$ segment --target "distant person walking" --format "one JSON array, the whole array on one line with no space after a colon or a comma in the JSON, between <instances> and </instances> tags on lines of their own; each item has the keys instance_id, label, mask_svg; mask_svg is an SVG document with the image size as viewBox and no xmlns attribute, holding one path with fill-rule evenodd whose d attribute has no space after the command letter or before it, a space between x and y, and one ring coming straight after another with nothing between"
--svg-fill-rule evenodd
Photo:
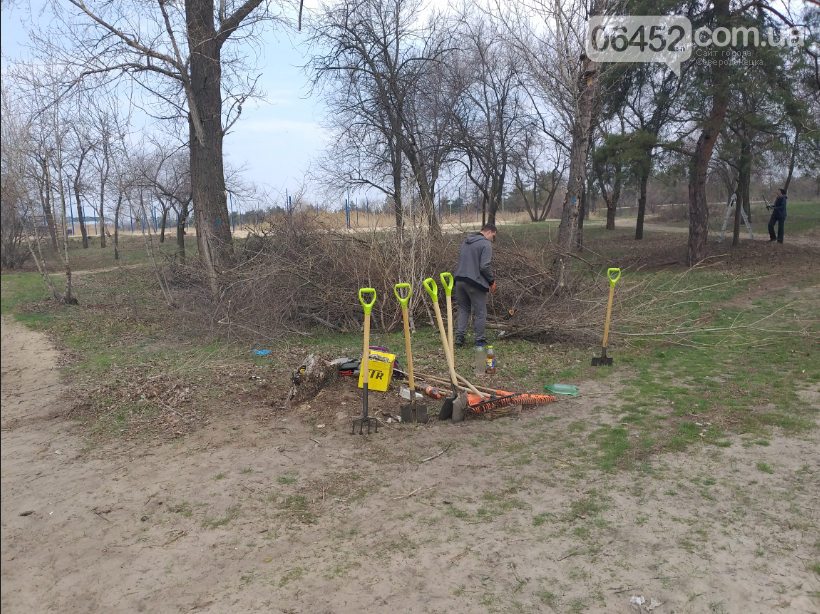
<instances>
[{"instance_id":1,"label":"distant person walking","mask_svg":"<svg viewBox=\"0 0 820 614\"><path fill-rule=\"evenodd\" d=\"M784 224L787 214L787 193L786 189L779 189L777 197L773 206L771 207L772 213L768 226L768 230L770 235L770 242L776 241L782 244L784 241ZM774 228L776 223L778 227L777 235L775 235Z\"/></svg>"},{"instance_id":2,"label":"distant person walking","mask_svg":"<svg viewBox=\"0 0 820 614\"><path fill-rule=\"evenodd\" d=\"M474 311L475 345L482 345L486 342L485 333L487 311L486 307L487 293L495 290L495 279L491 269L492 245L498 230L494 224L485 224L479 233L468 235L461 245L457 267L454 275L456 298L458 309L458 319L454 342L457 347L463 347L465 342L465 334L471 311Z\"/></svg>"}]
</instances>

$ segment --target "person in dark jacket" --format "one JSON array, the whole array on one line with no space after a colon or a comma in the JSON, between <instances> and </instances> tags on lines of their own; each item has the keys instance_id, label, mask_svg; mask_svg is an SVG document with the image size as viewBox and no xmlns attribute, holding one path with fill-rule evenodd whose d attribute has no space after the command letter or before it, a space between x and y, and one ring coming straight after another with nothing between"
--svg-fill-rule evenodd
<instances>
[{"instance_id":1,"label":"person in dark jacket","mask_svg":"<svg viewBox=\"0 0 820 614\"><path fill-rule=\"evenodd\" d=\"M768 226L770 237L770 242L776 241L782 244L784 240L784 224L787 213L787 193L786 189L778 189L778 195L772 208L772 214ZM775 235L774 228L776 223L778 227L777 235Z\"/></svg>"},{"instance_id":2,"label":"person in dark jacket","mask_svg":"<svg viewBox=\"0 0 820 614\"><path fill-rule=\"evenodd\" d=\"M479 233L468 235L461 245L458 262L454 276L456 300L458 308L458 318L454 342L457 347L463 347L465 340L465 334L471 310L474 312L475 345L484 344L487 312L486 305L487 293L495 290L495 279L491 269L492 245L498 230L494 224L485 224Z\"/></svg>"}]
</instances>

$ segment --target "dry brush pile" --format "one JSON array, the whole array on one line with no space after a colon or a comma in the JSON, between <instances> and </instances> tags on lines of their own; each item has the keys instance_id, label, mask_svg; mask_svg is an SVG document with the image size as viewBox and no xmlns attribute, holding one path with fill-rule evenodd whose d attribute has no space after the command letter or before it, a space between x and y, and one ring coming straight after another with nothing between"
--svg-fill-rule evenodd
<instances>
[{"instance_id":1,"label":"dry brush pile","mask_svg":"<svg viewBox=\"0 0 820 614\"><path fill-rule=\"evenodd\" d=\"M219 337L248 338L275 338L285 334L309 334L315 327L342 331L362 329L363 312L358 300L359 288L374 287L379 297L372 313L371 324L375 330L394 331L402 326L401 308L393 293L394 284L407 281L413 285L410 313L412 327L423 322L435 327L434 313L421 281L430 276L438 281L440 272L454 271L464 233L432 233L420 228L406 228L400 236L395 230L347 232L323 226L314 216L298 215L280 217L236 246L239 265L222 276L219 300L212 300L203 272L194 264L183 268L174 264L169 274L170 287L182 292L186 309L195 311L201 324ZM489 327L505 330L505 335L534 339L586 337L600 332L608 287L596 264L572 256L562 258L548 241L535 245L519 245L511 236L502 234L493 251L493 269L498 281L498 290L489 296ZM439 288L440 305L444 307L444 292ZM555 260L564 262L553 274Z\"/></svg>"}]
</instances>

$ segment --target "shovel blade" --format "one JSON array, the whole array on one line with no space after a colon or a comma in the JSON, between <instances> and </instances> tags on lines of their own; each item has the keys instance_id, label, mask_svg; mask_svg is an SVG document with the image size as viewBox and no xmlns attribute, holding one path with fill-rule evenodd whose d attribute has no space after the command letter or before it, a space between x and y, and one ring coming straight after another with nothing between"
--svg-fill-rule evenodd
<instances>
[{"instance_id":1,"label":"shovel blade","mask_svg":"<svg viewBox=\"0 0 820 614\"><path fill-rule=\"evenodd\" d=\"M400 406L400 411L401 421L404 423L420 423L425 424L428 422L429 418L427 406L418 404L412 405L409 404Z\"/></svg>"},{"instance_id":2,"label":"shovel blade","mask_svg":"<svg viewBox=\"0 0 820 614\"><path fill-rule=\"evenodd\" d=\"M441 421L447 420L451 418L453 414L453 404L457 397L445 397L443 405L439 413L438 419Z\"/></svg>"},{"instance_id":3,"label":"shovel blade","mask_svg":"<svg viewBox=\"0 0 820 614\"><path fill-rule=\"evenodd\" d=\"M464 420L464 416L468 403L465 395L461 394L453 401L452 408L452 421L454 424L460 422Z\"/></svg>"}]
</instances>

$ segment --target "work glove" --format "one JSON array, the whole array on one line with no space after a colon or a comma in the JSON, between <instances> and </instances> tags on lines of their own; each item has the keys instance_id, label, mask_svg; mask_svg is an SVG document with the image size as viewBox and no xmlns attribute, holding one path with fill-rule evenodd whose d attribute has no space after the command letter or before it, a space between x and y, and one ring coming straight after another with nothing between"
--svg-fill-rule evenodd
<instances>
[{"instance_id":1,"label":"work glove","mask_svg":"<svg viewBox=\"0 0 820 614\"><path fill-rule=\"evenodd\" d=\"M494 292L496 288L496 282L492 282L494 283L490 286L490 292Z\"/></svg>"}]
</instances>

